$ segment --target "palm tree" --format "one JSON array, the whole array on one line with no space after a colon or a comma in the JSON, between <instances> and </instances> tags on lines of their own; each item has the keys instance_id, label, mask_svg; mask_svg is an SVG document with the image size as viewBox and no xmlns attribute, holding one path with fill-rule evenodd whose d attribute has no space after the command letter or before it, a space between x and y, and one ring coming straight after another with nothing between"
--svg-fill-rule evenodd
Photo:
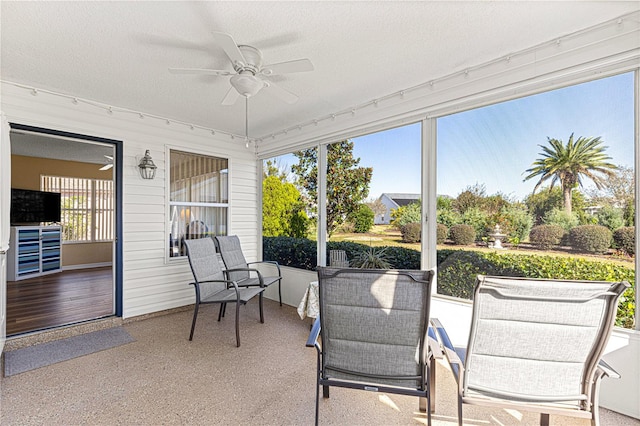
<instances>
[{"instance_id":1,"label":"palm tree","mask_svg":"<svg viewBox=\"0 0 640 426\"><path fill-rule=\"evenodd\" d=\"M550 190L559 181L562 189L564 198L563 202L566 213L571 215L572 190L578 185L582 187L583 176L591 179L599 190L605 186L605 178L615 175L616 165L606 161L612 158L604 153L607 147L602 145L601 137L591 138L580 137L574 142L573 132L565 146L561 140L547 138L550 146L538 145L542 148L541 157L532 163L532 168L525 170L530 174L525 177L524 181L540 175L539 181L534 188L533 193L545 182L550 179Z\"/></svg>"}]
</instances>

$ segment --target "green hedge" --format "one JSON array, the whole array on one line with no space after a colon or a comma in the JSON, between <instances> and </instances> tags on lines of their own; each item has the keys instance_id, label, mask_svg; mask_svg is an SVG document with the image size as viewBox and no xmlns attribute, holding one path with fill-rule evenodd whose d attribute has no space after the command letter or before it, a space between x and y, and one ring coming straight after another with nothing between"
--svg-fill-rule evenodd
<instances>
[{"instance_id":1,"label":"green hedge","mask_svg":"<svg viewBox=\"0 0 640 426\"><path fill-rule=\"evenodd\" d=\"M613 282L626 280L633 286L622 295L619 304L616 325L628 328L634 328L635 301L633 288L635 284L635 271L630 268L609 262L601 262L572 257L568 257L488 252L482 252L458 250L450 250L438 258L438 293L471 299L477 274L512 276L518 276L534 278L607 281Z\"/></svg>"},{"instance_id":2,"label":"green hedge","mask_svg":"<svg viewBox=\"0 0 640 426\"><path fill-rule=\"evenodd\" d=\"M281 237L263 237L263 260L276 260L281 265L315 271L317 264L317 250L316 241L301 238ZM420 252L416 250L394 246L386 246L385 254L394 269L420 269ZM369 245L350 242L327 242L327 256L330 250L344 250L350 261L357 258L364 252L369 250ZM327 257L327 265L330 261Z\"/></svg>"},{"instance_id":3,"label":"green hedge","mask_svg":"<svg viewBox=\"0 0 640 426\"><path fill-rule=\"evenodd\" d=\"M635 301L633 288L635 284L635 271L622 265L572 257L489 252L454 249L437 250L438 280L438 293L462 298L471 299L477 274L580 280L613 281L627 280L633 286L622 295L619 303L616 325L632 329L634 325ZM316 267L316 241L301 238L281 237L263 237L263 255L265 260L276 260L282 265L315 271ZM385 252L394 269L420 269L420 251L394 246L387 246ZM369 249L368 245L351 242L329 242L326 250L344 250L350 260L357 258L362 252Z\"/></svg>"}]
</instances>

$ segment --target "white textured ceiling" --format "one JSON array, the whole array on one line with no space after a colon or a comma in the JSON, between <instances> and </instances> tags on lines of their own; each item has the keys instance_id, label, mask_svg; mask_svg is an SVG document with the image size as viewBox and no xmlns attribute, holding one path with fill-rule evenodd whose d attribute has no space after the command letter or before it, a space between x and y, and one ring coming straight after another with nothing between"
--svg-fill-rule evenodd
<instances>
[{"instance_id":1,"label":"white textured ceiling","mask_svg":"<svg viewBox=\"0 0 640 426\"><path fill-rule=\"evenodd\" d=\"M220 106L221 101L229 87L228 77L173 75L168 72L169 67L201 67L231 70L227 57L213 41L212 31L230 33L237 43L252 45L262 50L266 64L307 57L314 63L315 71L271 78L280 86L299 95L299 101L293 105L284 103L263 90L250 100L250 137L260 137L474 66L637 10L639 1L568 1L372 2L305 2L166 2L138 1L16 2L2 0L1 5L1 79L10 81L237 134L244 134L244 103L239 101L234 106Z\"/></svg>"}]
</instances>

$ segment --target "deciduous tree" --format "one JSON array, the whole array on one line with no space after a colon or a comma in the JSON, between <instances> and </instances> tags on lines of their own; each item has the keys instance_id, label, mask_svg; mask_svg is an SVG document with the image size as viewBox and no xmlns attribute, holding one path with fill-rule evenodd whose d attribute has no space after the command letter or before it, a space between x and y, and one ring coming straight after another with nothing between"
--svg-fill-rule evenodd
<instances>
[{"instance_id":1,"label":"deciduous tree","mask_svg":"<svg viewBox=\"0 0 640 426\"><path fill-rule=\"evenodd\" d=\"M331 236L336 229L344 222L348 215L356 211L361 203L368 195L373 168L359 166L360 159L353 156L353 141L347 140L327 145L327 185L326 189L327 209L327 233ZM294 153L298 160L298 164L292 166L292 170L298 177L297 183L306 193L308 202L313 211L317 211L318 175L317 165L318 161L316 147Z\"/></svg>"}]
</instances>

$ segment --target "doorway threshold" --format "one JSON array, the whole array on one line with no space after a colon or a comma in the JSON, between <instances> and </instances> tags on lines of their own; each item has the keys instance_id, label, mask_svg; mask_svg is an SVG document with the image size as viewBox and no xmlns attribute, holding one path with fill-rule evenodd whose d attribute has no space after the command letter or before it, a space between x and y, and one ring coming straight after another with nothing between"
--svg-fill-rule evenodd
<instances>
[{"instance_id":1,"label":"doorway threshold","mask_svg":"<svg viewBox=\"0 0 640 426\"><path fill-rule=\"evenodd\" d=\"M83 334L115 327L123 325L123 317L110 316L97 319L74 323L53 328L44 329L18 334L7 336L4 348L4 352L20 349L42 343L46 343Z\"/></svg>"}]
</instances>

